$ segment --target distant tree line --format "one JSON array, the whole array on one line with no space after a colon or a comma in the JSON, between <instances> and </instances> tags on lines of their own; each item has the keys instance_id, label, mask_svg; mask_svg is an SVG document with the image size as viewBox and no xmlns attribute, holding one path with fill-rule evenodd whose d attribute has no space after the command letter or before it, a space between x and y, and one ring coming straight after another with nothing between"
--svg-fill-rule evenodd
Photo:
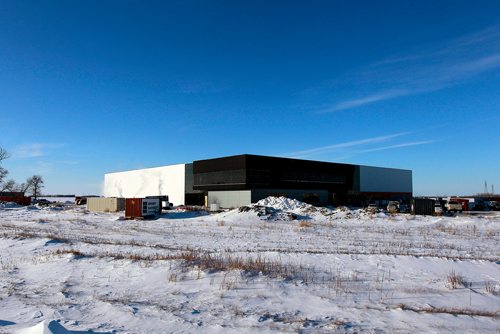
<instances>
[{"instance_id":1,"label":"distant tree line","mask_svg":"<svg viewBox=\"0 0 500 334\"><path fill-rule=\"evenodd\" d=\"M44 181L41 175L34 175L27 178L25 182L18 184L12 179L7 180L8 172L5 168L2 167L2 162L10 157L9 153L4 149L0 147L0 192L21 192L32 196L36 198L42 194L41 192L44 186Z\"/></svg>"}]
</instances>

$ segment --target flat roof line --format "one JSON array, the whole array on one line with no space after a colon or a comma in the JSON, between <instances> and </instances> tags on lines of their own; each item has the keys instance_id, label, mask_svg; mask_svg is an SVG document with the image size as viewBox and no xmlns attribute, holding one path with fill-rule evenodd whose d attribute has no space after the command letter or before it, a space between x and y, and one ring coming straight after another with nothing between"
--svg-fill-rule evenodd
<instances>
[{"instance_id":1,"label":"flat roof line","mask_svg":"<svg viewBox=\"0 0 500 334\"><path fill-rule=\"evenodd\" d=\"M329 163L341 165L352 166L366 167L386 169L408 171L412 172L411 169L398 168L390 167L385 167L366 165L348 163L344 163L329 161L302 159L286 157L278 156L274 156L251 154L240 154L236 155L233 155L213 158L196 160L192 162L167 165L152 167L138 168L127 170L117 171L104 173L107 174L121 173L140 170L166 167L178 165L187 165L192 164L195 162L207 161L211 160L231 158L242 157L246 156L270 158L280 159L295 160L312 162L316 162Z\"/></svg>"}]
</instances>

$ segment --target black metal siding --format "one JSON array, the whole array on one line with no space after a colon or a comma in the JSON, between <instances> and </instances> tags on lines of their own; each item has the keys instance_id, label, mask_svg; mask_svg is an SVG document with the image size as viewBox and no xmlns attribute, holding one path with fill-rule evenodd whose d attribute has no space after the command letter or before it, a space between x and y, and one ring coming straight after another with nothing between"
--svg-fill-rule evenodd
<instances>
[{"instance_id":1,"label":"black metal siding","mask_svg":"<svg viewBox=\"0 0 500 334\"><path fill-rule=\"evenodd\" d=\"M348 191L352 190L356 165L272 157L251 155L240 155L229 157L197 161L193 162L194 190L243 190L264 188L277 189L323 189L346 197Z\"/></svg>"}]
</instances>

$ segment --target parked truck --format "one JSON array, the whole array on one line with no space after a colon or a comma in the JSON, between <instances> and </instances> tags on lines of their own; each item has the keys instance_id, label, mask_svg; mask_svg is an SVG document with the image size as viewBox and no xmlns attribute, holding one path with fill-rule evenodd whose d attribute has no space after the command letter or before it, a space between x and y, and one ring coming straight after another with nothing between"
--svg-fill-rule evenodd
<instances>
[{"instance_id":1,"label":"parked truck","mask_svg":"<svg viewBox=\"0 0 500 334\"><path fill-rule=\"evenodd\" d=\"M446 210L450 212L462 212L463 210L462 204L458 201L453 199L450 199L445 205Z\"/></svg>"},{"instance_id":2,"label":"parked truck","mask_svg":"<svg viewBox=\"0 0 500 334\"><path fill-rule=\"evenodd\" d=\"M388 205L387 206L387 211L390 213L398 213L399 211L399 202L397 201L389 201Z\"/></svg>"}]
</instances>

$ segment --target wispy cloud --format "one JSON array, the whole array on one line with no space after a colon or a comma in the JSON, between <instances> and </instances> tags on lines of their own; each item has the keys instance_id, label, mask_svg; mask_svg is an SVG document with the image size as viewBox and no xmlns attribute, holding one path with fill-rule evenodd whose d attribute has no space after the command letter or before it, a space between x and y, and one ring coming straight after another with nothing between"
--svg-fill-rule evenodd
<instances>
[{"instance_id":1,"label":"wispy cloud","mask_svg":"<svg viewBox=\"0 0 500 334\"><path fill-rule=\"evenodd\" d=\"M494 69L500 66L500 50L498 53L475 59L471 61L458 64L450 67L448 74L451 76L451 79L461 76L466 76L480 74L480 73Z\"/></svg>"},{"instance_id":2,"label":"wispy cloud","mask_svg":"<svg viewBox=\"0 0 500 334\"><path fill-rule=\"evenodd\" d=\"M352 141L325 146L310 149L283 154L282 156L297 158L305 158L318 155L329 153L343 149L346 149L360 146L367 145L389 141L389 140L409 134L408 132L402 132L393 134L375 137Z\"/></svg>"},{"instance_id":3,"label":"wispy cloud","mask_svg":"<svg viewBox=\"0 0 500 334\"><path fill-rule=\"evenodd\" d=\"M47 155L53 150L62 148L66 146L66 144L58 143L29 143L31 144L26 144L18 146L14 148L12 154L12 158L15 159L33 158L42 157Z\"/></svg>"},{"instance_id":4,"label":"wispy cloud","mask_svg":"<svg viewBox=\"0 0 500 334\"><path fill-rule=\"evenodd\" d=\"M398 63L407 63L411 61L415 61L420 59L424 59L442 57L447 57L451 56L456 57L474 51L482 51L485 53L497 49L499 41L498 39L500 35L500 25L494 25L484 29L442 42L437 45L433 45L425 47L420 46L416 49L407 53L387 58L373 64L371 66L380 66Z\"/></svg>"},{"instance_id":5,"label":"wispy cloud","mask_svg":"<svg viewBox=\"0 0 500 334\"><path fill-rule=\"evenodd\" d=\"M374 94L362 97L344 101L340 102L336 104L331 107L323 109L318 112L322 113L326 113L349 109L381 101L395 98L407 95L411 93L410 91L399 89L394 89L396 90L391 90L379 92Z\"/></svg>"},{"instance_id":6,"label":"wispy cloud","mask_svg":"<svg viewBox=\"0 0 500 334\"><path fill-rule=\"evenodd\" d=\"M424 141L410 142L399 144L386 146L375 148L368 149L360 151L363 153L379 151L386 150L401 148L406 147L423 145L435 143L437 141L433 140L428 140Z\"/></svg>"},{"instance_id":7,"label":"wispy cloud","mask_svg":"<svg viewBox=\"0 0 500 334\"><path fill-rule=\"evenodd\" d=\"M331 103L329 107L318 110L319 113L335 112L364 106L392 99L440 90L463 82L483 73L500 68L500 24L483 30L441 43L437 46L430 46L404 54L382 60L363 69L358 73L351 74L348 83L363 94Z\"/></svg>"}]
</instances>

